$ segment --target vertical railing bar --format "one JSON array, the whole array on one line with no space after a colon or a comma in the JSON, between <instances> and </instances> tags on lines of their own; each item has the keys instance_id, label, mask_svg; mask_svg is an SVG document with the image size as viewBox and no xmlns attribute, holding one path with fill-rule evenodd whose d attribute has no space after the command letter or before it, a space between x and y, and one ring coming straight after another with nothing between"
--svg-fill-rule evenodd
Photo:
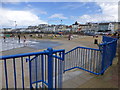
<instances>
[{"instance_id":1,"label":"vertical railing bar","mask_svg":"<svg viewBox=\"0 0 120 90\"><path fill-rule=\"evenodd\" d=\"M69 56L71 57L70 60L70 68L74 67L73 66L72 62L73 60L73 54L72 56L73 52L72 53L71 51Z\"/></svg>"},{"instance_id":2,"label":"vertical railing bar","mask_svg":"<svg viewBox=\"0 0 120 90\"><path fill-rule=\"evenodd\" d=\"M57 59L58 63L58 88L59 88L60 76L60 60Z\"/></svg>"},{"instance_id":3,"label":"vertical railing bar","mask_svg":"<svg viewBox=\"0 0 120 90\"><path fill-rule=\"evenodd\" d=\"M92 71L92 66L93 57L92 53L93 55L93 50L91 50L91 56L90 67L90 71Z\"/></svg>"},{"instance_id":4,"label":"vertical railing bar","mask_svg":"<svg viewBox=\"0 0 120 90\"><path fill-rule=\"evenodd\" d=\"M46 59L46 54L45 57L45 63L44 61L45 65L45 81L47 80L46 76L47 77L46 75L47 71L46 73L47 69L46 64L47 64Z\"/></svg>"},{"instance_id":5,"label":"vertical railing bar","mask_svg":"<svg viewBox=\"0 0 120 90\"><path fill-rule=\"evenodd\" d=\"M57 88L57 58L55 58L55 88ZM57 56L57 52L55 55Z\"/></svg>"},{"instance_id":6,"label":"vertical railing bar","mask_svg":"<svg viewBox=\"0 0 120 90\"><path fill-rule=\"evenodd\" d=\"M78 50L79 52L79 48L77 48L77 68L78 66L79 59L78 56L79 58L78 54L79 56Z\"/></svg>"},{"instance_id":7,"label":"vertical railing bar","mask_svg":"<svg viewBox=\"0 0 120 90\"><path fill-rule=\"evenodd\" d=\"M77 56L76 52L77 54L77 49L75 49L75 61L74 59L75 63L75 67L77 67L76 63L77 61Z\"/></svg>"},{"instance_id":8,"label":"vertical railing bar","mask_svg":"<svg viewBox=\"0 0 120 90\"><path fill-rule=\"evenodd\" d=\"M44 78L44 60L43 55L41 55L41 59L42 63L41 62L42 66L41 64L42 68L42 88L44 86L44 82L43 84Z\"/></svg>"},{"instance_id":9,"label":"vertical railing bar","mask_svg":"<svg viewBox=\"0 0 120 90\"><path fill-rule=\"evenodd\" d=\"M37 64L37 59L38 61L37 56L36 54L35 62L35 66L36 78L36 90L37 90L38 86L38 81L37 83L38 78L37 80L38 74L37 76L38 72L37 67L38 69Z\"/></svg>"},{"instance_id":10,"label":"vertical railing bar","mask_svg":"<svg viewBox=\"0 0 120 90\"><path fill-rule=\"evenodd\" d=\"M97 57L98 57L96 61L96 69L97 67L96 72L99 73L100 73L99 68L100 70L101 65L100 67L100 59L101 61L100 54L102 52L98 51L97 53Z\"/></svg>"},{"instance_id":11,"label":"vertical railing bar","mask_svg":"<svg viewBox=\"0 0 120 90\"><path fill-rule=\"evenodd\" d=\"M86 54L87 50L86 48L85 51L85 68L86 70L86 66L87 58L87 52Z\"/></svg>"},{"instance_id":12,"label":"vertical railing bar","mask_svg":"<svg viewBox=\"0 0 120 90\"><path fill-rule=\"evenodd\" d=\"M91 54L91 50L89 50L88 53L88 59L89 57L88 62L88 70L90 70L90 64Z\"/></svg>"},{"instance_id":13,"label":"vertical railing bar","mask_svg":"<svg viewBox=\"0 0 120 90\"><path fill-rule=\"evenodd\" d=\"M75 59L75 49L73 52L73 59L72 64L73 62L73 67L75 67L75 61L74 63Z\"/></svg>"},{"instance_id":14,"label":"vertical railing bar","mask_svg":"<svg viewBox=\"0 0 120 90\"><path fill-rule=\"evenodd\" d=\"M94 50L93 52L94 56L93 65L93 71L94 73L94 68L95 64L96 56L97 51Z\"/></svg>"},{"instance_id":15,"label":"vertical railing bar","mask_svg":"<svg viewBox=\"0 0 120 90\"><path fill-rule=\"evenodd\" d=\"M80 65L81 61L80 63L81 57L81 49L79 47L79 68L80 66Z\"/></svg>"},{"instance_id":16,"label":"vertical railing bar","mask_svg":"<svg viewBox=\"0 0 120 90\"><path fill-rule=\"evenodd\" d=\"M76 48L74 51L75 55L74 56L75 59L74 60L74 65L76 68Z\"/></svg>"},{"instance_id":17,"label":"vertical railing bar","mask_svg":"<svg viewBox=\"0 0 120 90\"><path fill-rule=\"evenodd\" d=\"M59 66L60 70L60 84L59 88L62 88L62 80L63 68L63 64L62 60L58 60L60 61L60 68ZM63 58L65 57L63 57L64 55L62 54L65 54L61 52L60 57Z\"/></svg>"},{"instance_id":18,"label":"vertical railing bar","mask_svg":"<svg viewBox=\"0 0 120 90\"><path fill-rule=\"evenodd\" d=\"M14 79L15 89L17 89L17 85L16 76L16 67L15 62L15 58L13 58L13 62L14 74Z\"/></svg>"},{"instance_id":19,"label":"vertical railing bar","mask_svg":"<svg viewBox=\"0 0 120 90\"><path fill-rule=\"evenodd\" d=\"M93 58L94 55L93 54L94 50L90 50L92 51L91 54L92 58L91 63L91 71L93 71L93 64L94 56Z\"/></svg>"},{"instance_id":20,"label":"vertical railing bar","mask_svg":"<svg viewBox=\"0 0 120 90\"><path fill-rule=\"evenodd\" d=\"M6 84L6 89L8 90L8 83L7 70L6 59L4 59L4 64L5 72Z\"/></svg>"},{"instance_id":21,"label":"vertical railing bar","mask_svg":"<svg viewBox=\"0 0 120 90\"><path fill-rule=\"evenodd\" d=\"M74 58L73 63L74 61L74 67L76 67L76 63L75 65L76 59L76 48L74 51Z\"/></svg>"},{"instance_id":22,"label":"vertical railing bar","mask_svg":"<svg viewBox=\"0 0 120 90\"><path fill-rule=\"evenodd\" d=\"M32 90L32 81L31 68L31 62L30 60L29 62L29 72L30 84L30 90ZM30 59L30 55L29 57L28 55L29 61Z\"/></svg>"},{"instance_id":23,"label":"vertical railing bar","mask_svg":"<svg viewBox=\"0 0 120 90\"><path fill-rule=\"evenodd\" d=\"M22 82L23 90L24 90L24 68L23 61L23 57L21 57L21 66L22 70L21 68L22 72Z\"/></svg>"},{"instance_id":24,"label":"vertical railing bar","mask_svg":"<svg viewBox=\"0 0 120 90\"><path fill-rule=\"evenodd\" d=\"M74 67L74 62L73 64L74 56L73 58L74 54L74 51L73 51L70 53L71 59L72 57L71 62L71 68Z\"/></svg>"},{"instance_id":25,"label":"vertical railing bar","mask_svg":"<svg viewBox=\"0 0 120 90\"><path fill-rule=\"evenodd\" d=\"M85 65L85 49L83 49L83 68L86 68L84 67Z\"/></svg>"},{"instance_id":26,"label":"vertical railing bar","mask_svg":"<svg viewBox=\"0 0 120 90\"><path fill-rule=\"evenodd\" d=\"M82 63L81 67L83 68L83 49L81 49L81 65Z\"/></svg>"},{"instance_id":27,"label":"vertical railing bar","mask_svg":"<svg viewBox=\"0 0 120 90\"><path fill-rule=\"evenodd\" d=\"M82 49L80 47L80 66L79 67L83 66L82 65Z\"/></svg>"}]
</instances>

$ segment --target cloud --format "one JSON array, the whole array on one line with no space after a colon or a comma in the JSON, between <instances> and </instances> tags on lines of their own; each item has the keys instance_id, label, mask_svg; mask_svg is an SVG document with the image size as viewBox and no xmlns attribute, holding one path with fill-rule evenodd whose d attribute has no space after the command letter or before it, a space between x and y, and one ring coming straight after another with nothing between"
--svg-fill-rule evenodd
<instances>
[{"instance_id":1,"label":"cloud","mask_svg":"<svg viewBox=\"0 0 120 90\"><path fill-rule=\"evenodd\" d=\"M92 22L109 22L114 21L114 17L112 16L105 15L101 14L96 14L92 15L85 15L78 17L77 21L81 23Z\"/></svg>"},{"instance_id":2,"label":"cloud","mask_svg":"<svg viewBox=\"0 0 120 90\"><path fill-rule=\"evenodd\" d=\"M63 19L67 19L67 17L66 17L62 14L54 14L49 17L50 18L56 18Z\"/></svg>"},{"instance_id":3,"label":"cloud","mask_svg":"<svg viewBox=\"0 0 120 90\"><path fill-rule=\"evenodd\" d=\"M19 2L17 1L22 2L29 2L27 1L32 2L108 2L108 0L43 0L45 1L41 0L1 0L4 2ZM109 0L109 2L118 2L120 0Z\"/></svg>"},{"instance_id":4,"label":"cloud","mask_svg":"<svg viewBox=\"0 0 120 90\"><path fill-rule=\"evenodd\" d=\"M0 22L1 20L0 25L4 26L2 27L7 26L11 26L11 27L15 25L15 20L17 24L17 26L23 26L36 25L46 23L48 23L40 19L40 17L38 17L38 16L34 14L29 11L18 11L5 9L1 8L3 9L0 9Z\"/></svg>"},{"instance_id":5,"label":"cloud","mask_svg":"<svg viewBox=\"0 0 120 90\"><path fill-rule=\"evenodd\" d=\"M30 4L27 4L25 8L25 10L27 10L37 14L42 14L47 15L47 12L43 10L42 11L39 7L39 9L34 7Z\"/></svg>"},{"instance_id":6,"label":"cloud","mask_svg":"<svg viewBox=\"0 0 120 90\"><path fill-rule=\"evenodd\" d=\"M100 8L99 11L101 10L102 13L100 14L92 14L90 15L86 14L78 17L76 20L81 23L92 22L108 22L112 21L110 22L114 21L118 21L118 3L106 3L108 2L104 3L98 2L97 5L99 5Z\"/></svg>"}]
</instances>

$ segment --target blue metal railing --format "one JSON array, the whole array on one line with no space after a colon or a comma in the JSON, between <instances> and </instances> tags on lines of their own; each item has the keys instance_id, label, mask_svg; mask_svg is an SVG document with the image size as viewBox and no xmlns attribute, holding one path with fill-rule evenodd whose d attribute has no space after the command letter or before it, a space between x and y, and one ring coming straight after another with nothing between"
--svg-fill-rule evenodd
<instances>
[{"instance_id":1,"label":"blue metal railing","mask_svg":"<svg viewBox=\"0 0 120 90\"><path fill-rule=\"evenodd\" d=\"M3 69L4 73L2 73L3 75L3 87L7 89L8 90L8 88L26 88L30 87L30 89L34 88L38 89L39 88L56 88L54 89L63 87L62 86L62 78L63 72L68 71L72 69L78 68L91 73L98 75L103 74L107 68L111 65L112 65L113 58L115 57L116 53L117 39L109 37L103 36L103 43L99 45L99 49L90 48L84 47L77 47L65 53L65 50L61 49L62 50L53 50L52 48L48 48L47 50L40 52L36 52L21 54L11 55L5 56L1 56L0 58L3 63L4 68Z\"/></svg>"},{"instance_id":2,"label":"blue metal railing","mask_svg":"<svg viewBox=\"0 0 120 90\"><path fill-rule=\"evenodd\" d=\"M102 63L101 56L101 51L102 50L98 49L83 47L77 47L65 53L66 54L65 57L65 71L66 71L77 68L87 71L91 73L97 74L98 75L100 73L101 69L101 61Z\"/></svg>"},{"instance_id":3,"label":"blue metal railing","mask_svg":"<svg viewBox=\"0 0 120 90\"><path fill-rule=\"evenodd\" d=\"M103 35L103 40L102 38L103 43L99 45L99 49L90 48L84 47L77 47L65 53L65 71L68 71L72 69L78 68L97 75L103 74L106 69L111 65L112 65L113 58L115 57L117 44L117 39L115 38L104 36Z\"/></svg>"},{"instance_id":4,"label":"blue metal railing","mask_svg":"<svg viewBox=\"0 0 120 90\"><path fill-rule=\"evenodd\" d=\"M35 88L58 88L62 87L62 82L61 77L62 79L63 68L60 67L63 67L64 57L65 50L53 50L52 48L48 48L48 49L42 52L36 52L21 54L11 55L5 56L1 56L0 59L4 62L4 66L3 70L4 72L4 79L5 83L3 83L3 88L7 88L5 89L12 88L26 88L30 87L30 89ZM58 69L55 69L56 68Z\"/></svg>"},{"instance_id":5,"label":"blue metal railing","mask_svg":"<svg viewBox=\"0 0 120 90\"><path fill-rule=\"evenodd\" d=\"M117 40L118 39L106 36L103 36L103 40L102 38L103 43L99 45L99 48L102 50L101 54L102 52L102 71L101 69L102 75L106 69L113 64L112 63L112 62L116 54Z\"/></svg>"}]
</instances>

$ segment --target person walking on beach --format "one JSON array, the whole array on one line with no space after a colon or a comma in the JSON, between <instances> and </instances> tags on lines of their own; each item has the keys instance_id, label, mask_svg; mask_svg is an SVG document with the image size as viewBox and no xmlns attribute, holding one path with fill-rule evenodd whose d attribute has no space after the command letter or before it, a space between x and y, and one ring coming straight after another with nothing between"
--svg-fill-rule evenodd
<instances>
[{"instance_id":1,"label":"person walking on beach","mask_svg":"<svg viewBox=\"0 0 120 90\"><path fill-rule=\"evenodd\" d=\"M18 41L20 44L20 35L18 35Z\"/></svg>"}]
</instances>

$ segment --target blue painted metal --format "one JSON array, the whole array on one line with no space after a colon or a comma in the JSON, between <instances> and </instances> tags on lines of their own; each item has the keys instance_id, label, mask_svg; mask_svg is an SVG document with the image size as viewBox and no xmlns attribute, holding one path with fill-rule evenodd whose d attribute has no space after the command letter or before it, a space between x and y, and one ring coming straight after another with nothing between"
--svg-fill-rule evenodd
<instances>
[{"instance_id":1,"label":"blue painted metal","mask_svg":"<svg viewBox=\"0 0 120 90\"><path fill-rule=\"evenodd\" d=\"M41 59L42 63L41 62L42 70L42 79L44 82L44 71L45 73L44 68L44 59L43 55L41 55ZM42 81L42 86L43 88L44 84Z\"/></svg>"},{"instance_id":2,"label":"blue painted metal","mask_svg":"<svg viewBox=\"0 0 120 90\"><path fill-rule=\"evenodd\" d=\"M6 89L8 90L8 77L7 70L6 59L4 59L4 64L5 72L6 84Z\"/></svg>"},{"instance_id":3,"label":"blue painted metal","mask_svg":"<svg viewBox=\"0 0 120 90\"><path fill-rule=\"evenodd\" d=\"M15 89L17 89L17 85L16 76L16 69L15 58L13 58L13 62L14 74L14 81Z\"/></svg>"},{"instance_id":4,"label":"blue painted metal","mask_svg":"<svg viewBox=\"0 0 120 90\"><path fill-rule=\"evenodd\" d=\"M102 49L102 72L104 69L105 64L104 66L105 62L106 50L106 44ZM103 71L102 75L104 73Z\"/></svg>"},{"instance_id":5,"label":"blue painted metal","mask_svg":"<svg viewBox=\"0 0 120 90\"><path fill-rule=\"evenodd\" d=\"M32 81L31 68L31 62L29 60L29 73L30 85L30 90L32 90ZM30 60L30 55L29 58Z\"/></svg>"},{"instance_id":6,"label":"blue painted metal","mask_svg":"<svg viewBox=\"0 0 120 90\"><path fill-rule=\"evenodd\" d=\"M48 54L48 88L53 88L53 63L52 59L53 49L51 48L49 48L47 49L49 53Z\"/></svg>"},{"instance_id":7,"label":"blue painted metal","mask_svg":"<svg viewBox=\"0 0 120 90\"><path fill-rule=\"evenodd\" d=\"M44 54L44 55L49 53L48 50L46 50L42 52L34 52L21 54L9 55L4 56L0 56L0 59L7 59L20 57L23 56L21 57L30 56L37 55ZM61 52L65 50L63 49L59 49L61 50L54 50L53 53Z\"/></svg>"},{"instance_id":8,"label":"blue painted metal","mask_svg":"<svg viewBox=\"0 0 120 90\"><path fill-rule=\"evenodd\" d=\"M37 61L37 56L35 59L35 65L36 69L35 67L36 73L36 81L38 80L37 78L38 76L37 77L38 73ZM36 90L38 87L38 83L36 82Z\"/></svg>"},{"instance_id":9,"label":"blue painted metal","mask_svg":"<svg viewBox=\"0 0 120 90\"><path fill-rule=\"evenodd\" d=\"M22 84L23 90L24 90L25 86L24 88L24 68L23 61L23 57L21 57L21 64L22 76Z\"/></svg>"},{"instance_id":10,"label":"blue painted metal","mask_svg":"<svg viewBox=\"0 0 120 90\"><path fill-rule=\"evenodd\" d=\"M61 60L65 60L64 59L58 56L54 55L51 56L53 57Z\"/></svg>"}]
</instances>

